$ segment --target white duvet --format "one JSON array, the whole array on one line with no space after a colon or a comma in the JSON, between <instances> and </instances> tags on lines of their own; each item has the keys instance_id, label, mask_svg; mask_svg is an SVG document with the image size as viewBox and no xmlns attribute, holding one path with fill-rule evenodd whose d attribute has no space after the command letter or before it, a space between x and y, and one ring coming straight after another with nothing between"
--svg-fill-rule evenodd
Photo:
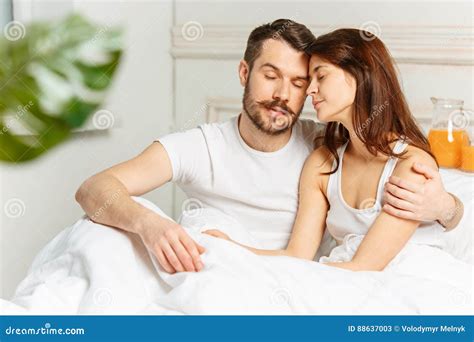
<instances>
[{"instance_id":1,"label":"white duvet","mask_svg":"<svg viewBox=\"0 0 474 342\"><path fill-rule=\"evenodd\" d=\"M34 261L26 278L20 283L11 301L1 300L2 314L349 314L473 314L472 289L473 266L435 248L408 244L383 272L353 272L331 267L315 262L286 257L266 257L258 256L235 244L200 233L197 227L187 229L192 236L208 250L202 257L205 267L201 272L170 274L164 272L150 255L137 235L100 225L83 218L62 232L41 251ZM345 243L332 251L329 260L346 260L351 258L362 238L354 235L347 238ZM149 202L139 198L140 202L155 210L160 210Z\"/></svg>"}]
</instances>

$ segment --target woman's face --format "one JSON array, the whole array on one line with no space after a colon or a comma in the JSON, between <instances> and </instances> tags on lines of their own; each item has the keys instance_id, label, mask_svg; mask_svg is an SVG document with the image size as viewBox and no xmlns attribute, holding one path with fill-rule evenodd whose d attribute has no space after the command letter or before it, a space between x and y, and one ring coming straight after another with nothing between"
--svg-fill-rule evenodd
<instances>
[{"instance_id":1,"label":"woman's face","mask_svg":"<svg viewBox=\"0 0 474 342\"><path fill-rule=\"evenodd\" d=\"M309 67L309 71L310 83L307 89L307 95L312 96L312 102L317 114L319 120L325 122L331 122L335 121L347 124L351 122L351 115L355 97L357 85L354 77L342 69L320 58L316 55L313 55L310 60Z\"/></svg>"}]
</instances>

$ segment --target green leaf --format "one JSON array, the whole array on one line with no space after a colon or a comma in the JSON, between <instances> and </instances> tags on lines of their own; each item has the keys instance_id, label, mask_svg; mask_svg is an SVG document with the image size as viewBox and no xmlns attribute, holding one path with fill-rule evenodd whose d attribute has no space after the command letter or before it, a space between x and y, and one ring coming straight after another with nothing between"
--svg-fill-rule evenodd
<instances>
[{"instance_id":1,"label":"green leaf","mask_svg":"<svg viewBox=\"0 0 474 342\"><path fill-rule=\"evenodd\" d=\"M75 15L58 22L44 22L34 23L24 28L22 39L8 39L6 34L0 38L0 160L8 162L22 162L36 158L69 138L72 129L81 127L100 105L104 99L105 92L109 87L119 64L122 52L121 31L107 26L96 26L80 16ZM15 135L14 130L6 120L12 117L33 133L29 136Z\"/></svg>"}]
</instances>

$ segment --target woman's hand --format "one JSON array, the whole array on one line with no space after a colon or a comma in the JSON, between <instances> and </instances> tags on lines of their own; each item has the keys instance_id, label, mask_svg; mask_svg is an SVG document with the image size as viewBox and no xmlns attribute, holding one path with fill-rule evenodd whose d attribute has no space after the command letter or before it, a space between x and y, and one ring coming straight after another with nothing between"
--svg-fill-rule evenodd
<instances>
[{"instance_id":1,"label":"woman's hand","mask_svg":"<svg viewBox=\"0 0 474 342\"><path fill-rule=\"evenodd\" d=\"M216 229L210 229L202 232L205 234L206 234L219 238L224 239L229 241L233 241L230 237L221 231Z\"/></svg>"},{"instance_id":2,"label":"woman's hand","mask_svg":"<svg viewBox=\"0 0 474 342\"><path fill-rule=\"evenodd\" d=\"M288 253L286 249L280 250L266 250L258 249L244 245L232 240L228 235L219 230L215 229L209 229L202 232L202 233L213 236L214 237L222 239L227 240L236 244L237 245L242 247L257 255L270 256L293 256Z\"/></svg>"}]
</instances>

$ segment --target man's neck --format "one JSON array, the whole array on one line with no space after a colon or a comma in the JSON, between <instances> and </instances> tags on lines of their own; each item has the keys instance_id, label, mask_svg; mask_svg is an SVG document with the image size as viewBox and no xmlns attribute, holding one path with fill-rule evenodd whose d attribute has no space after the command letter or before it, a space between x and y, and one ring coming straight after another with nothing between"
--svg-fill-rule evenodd
<instances>
[{"instance_id":1,"label":"man's neck","mask_svg":"<svg viewBox=\"0 0 474 342\"><path fill-rule=\"evenodd\" d=\"M277 135L270 135L263 132L258 129L250 119L246 113L240 113L238 120L238 126L239 132L242 138L247 145L252 148L259 151L266 152L274 152L279 150L285 146L290 139L292 133L291 129L281 134Z\"/></svg>"}]
</instances>

